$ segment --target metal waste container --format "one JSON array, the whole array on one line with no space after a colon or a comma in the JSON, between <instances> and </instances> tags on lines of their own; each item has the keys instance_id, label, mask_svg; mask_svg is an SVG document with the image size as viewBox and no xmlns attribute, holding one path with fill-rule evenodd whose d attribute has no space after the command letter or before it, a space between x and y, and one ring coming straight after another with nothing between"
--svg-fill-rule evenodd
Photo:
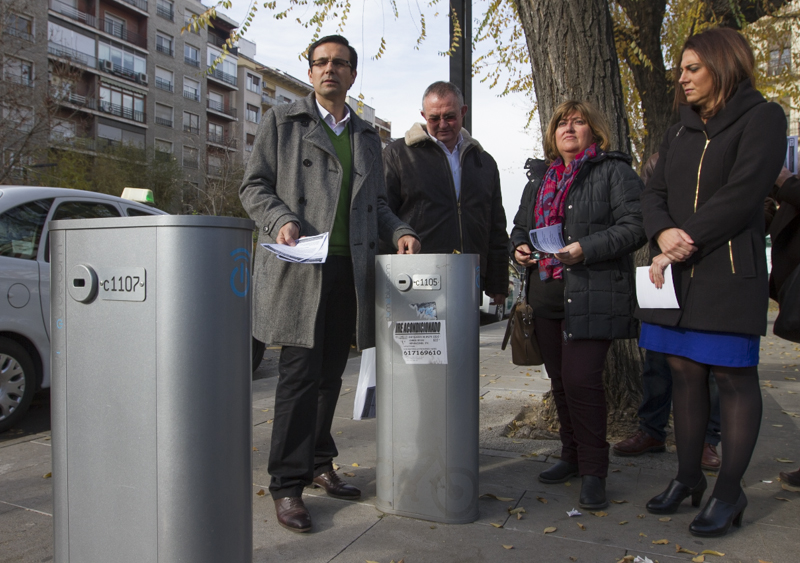
<instances>
[{"instance_id":1,"label":"metal waste container","mask_svg":"<svg viewBox=\"0 0 800 563\"><path fill-rule=\"evenodd\" d=\"M55 563L252 562L251 304L250 275L253 221L232 218L164 215L148 217L55 221L50 225L52 361L52 423Z\"/></svg>"},{"instance_id":2,"label":"metal waste container","mask_svg":"<svg viewBox=\"0 0 800 563\"><path fill-rule=\"evenodd\" d=\"M383 512L445 523L468 523L478 519L478 465L479 259L478 255L433 254L429 255L382 255L377 258L376 285L377 508Z\"/></svg>"}]
</instances>

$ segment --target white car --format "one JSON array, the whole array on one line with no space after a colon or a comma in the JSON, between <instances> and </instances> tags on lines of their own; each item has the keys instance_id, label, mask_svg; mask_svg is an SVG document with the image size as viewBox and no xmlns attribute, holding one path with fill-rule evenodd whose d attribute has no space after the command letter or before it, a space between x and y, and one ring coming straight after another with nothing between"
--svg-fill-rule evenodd
<instances>
[{"instance_id":1,"label":"white car","mask_svg":"<svg viewBox=\"0 0 800 563\"><path fill-rule=\"evenodd\" d=\"M50 388L50 295L49 224L51 220L82 218L121 217L167 214L160 210L122 198L93 192L50 187L0 186L0 432L7 430L24 416L36 390Z\"/></svg>"}]
</instances>

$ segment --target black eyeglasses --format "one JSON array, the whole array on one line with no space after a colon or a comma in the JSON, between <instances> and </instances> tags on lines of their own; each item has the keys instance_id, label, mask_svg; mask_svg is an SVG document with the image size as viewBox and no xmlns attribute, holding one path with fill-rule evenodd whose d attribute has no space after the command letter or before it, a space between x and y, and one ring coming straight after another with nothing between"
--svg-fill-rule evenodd
<instances>
[{"instance_id":1,"label":"black eyeglasses","mask_svg":"<svg viewBox=\"0 0 800 563\"><path fill-rule=\"evenodd\" d=\"M338 70L351 67L350 61L344 59L336 58L322 58L311 61L311 66L322 69L327 67L330 62L334 68Z\"/></svg>"}]
</instances>

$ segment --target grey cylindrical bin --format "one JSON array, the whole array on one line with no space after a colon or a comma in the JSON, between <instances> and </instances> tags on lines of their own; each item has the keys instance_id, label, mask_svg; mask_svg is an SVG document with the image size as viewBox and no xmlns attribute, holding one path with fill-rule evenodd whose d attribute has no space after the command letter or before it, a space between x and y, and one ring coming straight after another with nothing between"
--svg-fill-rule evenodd
<instances>
[{"instance_id":1,"label":"grey cylindrical bin","mask_svg":"<svg viewBox=\"0 0 800 563\"><path fill-rule=\"evenodd\" d=\"M468 523L478 519L478 387L479 333L479 263L477 255L387 255L376 258L376 360L377 468L377 508L383 512L445 523Z\"/></svg>"},{"instance_id":2,"label":"grey cylindrical bin","mask_svg":"<svg viewBox=\"0 0 800 563\"><path fill-rule=\"evenodd\" d=\"M250 269L253 221L242 219L194 216L154 216L148 217L59 221L51 223L52 428L55 549L55 563L154 563L158 562L239 563L252 562L252 475Z\"/></svg>"}]
</instances>

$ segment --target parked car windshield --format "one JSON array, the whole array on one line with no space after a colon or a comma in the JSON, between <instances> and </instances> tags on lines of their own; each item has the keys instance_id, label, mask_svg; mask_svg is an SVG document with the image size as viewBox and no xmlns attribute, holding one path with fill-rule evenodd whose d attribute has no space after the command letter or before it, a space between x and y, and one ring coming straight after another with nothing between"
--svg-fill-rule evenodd
<instances>
[{"instance_id":1,"label":"parked car windshield","mask_svg":"<svg viewBox=\"0 0 800 563\"><path fill-rule=\"evenodd\" d=\"M0 256L4 256L31 260L36 259L42 231L50 208L54 200L50 198L26 203L11 209L0 215Z\"/></svg>"}]
</instances>

